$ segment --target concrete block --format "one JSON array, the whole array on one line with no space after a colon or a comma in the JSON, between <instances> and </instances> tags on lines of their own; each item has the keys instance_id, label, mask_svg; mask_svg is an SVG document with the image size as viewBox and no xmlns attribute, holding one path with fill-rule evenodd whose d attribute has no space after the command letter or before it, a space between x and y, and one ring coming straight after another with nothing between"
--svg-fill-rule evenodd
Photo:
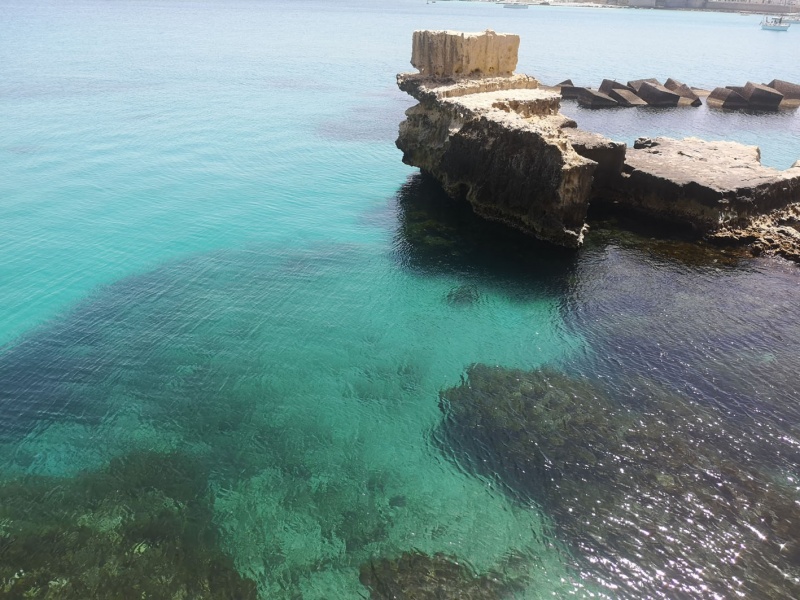
<instances>
[{"instance_id":1,"label":"concrete block","mask_svg":"<svg viewBox=\"0 0 800 600\"><path fill-rule=\"evenodd\" d=\"M648 79L643 79L628 81L626 85L634 91L634 92L638 93L641 86L645 82L653 84L660 85L660 82L656 79L650 78Z\"/></svg>"},{"instance_id":2,"label":"concrete block","mask_svg":"<svg viewBox=\"0 0 800 600\"><path fill-rule=\"evenodd\" d=\"M489 30L478 33L469 33L454 31L445 31L419 30L413 32L411 64L424 76L433 77L495 76L510 75L516 69L520 39L518 35L499 33Z\"/></svg>"},{"instance_id":3,"label":"concrete block","mask_svg":"<svg viewBox=\"0 0 800 600\"><path fill-rule=\"evenodd\" d=\"M579 104L587 108L597 109L598 108L608 108L618 106L618 103L611 97L596 90L589 88L581 88L577 99Z\"/></svg>"},{"instance_id":4,"label":"concrete block","mask_svg":"<svg viewBox=\"0 0 800 600\"><path fill-rule=\"evenodd\" d=\"M708 106L716 108L741 109L748 108L748 104L747 100L734 90L727 88L717 87L708 95L707 102Z\"/></svg>"},{"instance_id":5,"label":"concrete block","mask_svg":"<svg viewBox=\"0 0 800 600\"><path fill-rule=\"evenodd\" d=\"M701 105L702 103L699 97L690 87L683 83L669 77L665 82L664 87L680 96L682 100L679 104L684 104L690 106L697 107Z\"/></svg>"},{"instance_id":6,"label":"concrete block","mask_svg":"<svg viewBox=\"0 0 800 600\"><path fill-rule=\"evenodd\" d=\"M656 107L667 107L678 106L681 97L660 84L655 84L645 81L640 86L637 93L639 97L646 101L648 105Z\"/></svg>"},{"instance_id":7,"label":"concrete block","mask_svg":"<svg viewBox=\"0 0 800 600\"><path fill-rule=\"evenodd\" d=\"M780 104L784 97L782 93L774 89L764 85L747 82L744 88L744 93L742 95L747 101L750 108L761 110L778 110Z\"/></svg>"},{"instance_id":8,"label":"concrete block","mask_svg":"<svg viewBox=\"0 0 800 600\"><path fill-rule=\"evenodd\" d=\"M783 94L785 100L800 100L800 85L785 81L773 79L772 81L765 85Z\"/></svg>"},{"instance_id":9,"label":"concrete block","mask_svg":"<svg viewBox=\"0 0 800 600\"><path fill-rule=\"evenodd\" d=\"M641 106L646 106L647 102L638 97L635 93L626 88L627 89L613 89L608 94L610 97L618 102L620 106L628 107Z\"/></svg>"},{"instance_id":10,"label":"concrete block","mask_svg":"<svg viewBox=\"0 0 800 600\"><path fill-rule=\"evenodd\" d=\"M603 80L599 88L598 88L600 92L609 95L610 90L621 89L630 90L631 88L622 83L615 81L616 80L603 79Z\"/></svg>"},{"instance_id":11,"label":"concrete block","mask_svg":"<svg viewBox=\"0 0 800 600\"><path fill-rule=\"evenodd\" d=\"M577 86L569 85L560 85L560 92L563 99L578 99L580 92L583 88Z\"/></svg>"}]
</instances>

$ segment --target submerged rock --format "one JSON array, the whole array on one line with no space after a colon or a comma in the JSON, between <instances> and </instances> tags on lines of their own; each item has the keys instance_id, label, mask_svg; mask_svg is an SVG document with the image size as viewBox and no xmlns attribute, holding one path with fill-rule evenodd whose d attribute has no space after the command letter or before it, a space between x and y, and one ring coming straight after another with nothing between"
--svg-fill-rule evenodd
<instances>
[{"instance_id":1,"label":"submerged rock","mask_svg":"<svg viewBox=\"0 0 800 600\"><path fill-rule=\"evenodd\" d=\"M785 598L800 597L800 498L797 491L776 483L767 468L726 437L723 423L716 415L676 397L646 387L634 389L626 400L611 398L600 385L551 370L526 371L474 365L462 385L443 391L440 404L445 416L442 439L463 465L486 474L499 476L515 493L538 502L553 519L558 533L576 553L578 566L587 578L612 589L615 598L738 597Z\"/></svg>"},{"instance_id":2,"label":"submerged rock","mask_svg":"<svg viewBox=\"0 0 800 600\"><path fill-rule=\"evenodd\" d=\"M431 600L451 599L468 600L495 600L506 597L512 592L520 588L521 581L505 581L499 573L477 574L468 566L456 558L439 553L432 556L416 551L402 553L397 559L382 558L360 565L360 582L370 590L370 598L377 600L393 600L398 599Z\"/></svg>"},{"instance_id":3,"label":"submerged rock","mask_svg":"<svg viewBox=\"0 0 800 600\"><path fill-rule=\"evenodd\" d=\"M3 483L0 487L0 596L10 599L35 598L70 600L125 598L171 599L176 598L245 600L257 598L255 583L241 577L230 559L219 549L211 500L207 487L207 471L199 462L182 455L142 452L113 460L107 469L69 479L34 477Z\"/></svg>"},{"instance_id":4,"label":"submerged rock","mask_svg":"<svg viewBox=\"0 0 800 600\"><path fill-rule=\"evenodd\" d=\"M463 285L452 288L447 294L446 300L449 305L455 307L462 307L471 306L477 303L480 299L480 294L477 288L472 285Z\"/></svg>"}]
</instances>

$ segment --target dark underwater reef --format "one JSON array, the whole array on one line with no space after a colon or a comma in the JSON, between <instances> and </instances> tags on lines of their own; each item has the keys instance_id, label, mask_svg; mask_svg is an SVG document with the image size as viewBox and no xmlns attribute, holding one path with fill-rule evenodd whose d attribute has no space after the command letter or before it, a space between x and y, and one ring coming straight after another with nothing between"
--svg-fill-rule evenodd
<instances>
[{"instance_id":1,"label":"dark underwater reef","mask_svg":"<svg viewBox=\"0 0 800 600\"><path fill-rule=\"evenodd\" d=\"M784 484L766 461L731 443L717 414L652 386L644 385L624 400L611 397L599 383L548 369L526 371L474 364L462 384L442 392L440 406L445 415L439 437L443 447L468 469L499 477L515 496L538 503L554 522L555 533L570 547L583 577L609 589L614 598L706 598L716 597L785 598L800 597L800 493Z\"/></svg>"},{"instance_id":2,"label":"dark underwater reef","mask_svg":"<svg viewBox=\"0 0 800 600\"><path fill-rule=\"evenodd\" d=\"M462 600L495 600L508 597L515 592L524 590L526 582L525 577L508 579L498 572L492 572L477 574L468 566L455 557L437 553L433 557L417 551L408 551L393 559L383 558L370 561L360 566L360 582L370 590L370 597L374 600L390 600L404 598L419 600L457 599Z\"/></svg>"},{"instance_id":3,"label":"dark underwater reef","mask_svg":"<svg viewBox=\"0 0 800 600\"><path fill-rule=\"evenodd\" d=\"M208 473L200 461L185 455L141 452L112 460L106 469L67 479L32 477L3 483L0 487L0 598L14 599L33 598L67 600L131 598L171 599L175 598L248 600L257 598L255 582L241 578L230 559L219 549L217 532L212 522L213 506L207 487Z\"/></svg>"}]
</instances>

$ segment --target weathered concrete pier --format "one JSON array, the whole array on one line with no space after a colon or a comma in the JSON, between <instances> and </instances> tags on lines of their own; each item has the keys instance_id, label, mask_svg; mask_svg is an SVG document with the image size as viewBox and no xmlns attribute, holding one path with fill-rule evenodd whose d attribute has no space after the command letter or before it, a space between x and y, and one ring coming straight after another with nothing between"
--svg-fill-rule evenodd
<instances>
[{"instance_id":1,"label":"weathered concrete pier","mask_svg":"<svg viewBox=\"0 0 800 600\"><path fill-rule=\"evenodd\" d=\"M692 228L699 234L747 226L754 218L800 201L800 161L784 172L761 165L759 149L731 142L708 142L694 138L638 140L633 149L595 133L578 129L576 123L559 112L561 95L555 91L542 89L534 77L514 73L520 37L488 31L479 34L448 31L416 31L413 35L412 63L420 72L398 74L398 86L420 102L408 110L397 141L405 162L434 176L450 195L466 198L478 215L512 226L545 241L572 248L582 245L589 202ZM624 99L630 90L650 98L649 102L694 103L690 89L673 79L664 84L641 79L623 86L604 80L605 97L615 93Z\"/></svg>"}]
</instances>

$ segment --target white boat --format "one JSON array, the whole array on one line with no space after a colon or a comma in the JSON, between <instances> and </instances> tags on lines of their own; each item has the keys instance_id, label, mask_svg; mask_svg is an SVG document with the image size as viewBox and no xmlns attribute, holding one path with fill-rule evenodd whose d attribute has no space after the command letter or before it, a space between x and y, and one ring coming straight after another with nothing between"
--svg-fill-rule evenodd
<instances>
[{"instance_id":1,"label":"white boat","mask_svg":"<svg viewBox=\"0 0 800 600\"><path fill-rule=\"evenodd\" d=\"M765 16L761 22L761 30L778 31L787 31L791 24L784 21L783 17L769 17Z\"/></svg>"},{"instance_id":2,"label":"white boat","mask_svg":"<svg viewBox=\"0 0 800 600\"><path fill-rule=\"evenodd\" d=\"M517 1L519 0L510 0L503 3L503 8L520 9L526 9L530 6L528 3Z\"/></svg>"}]
</instances>

